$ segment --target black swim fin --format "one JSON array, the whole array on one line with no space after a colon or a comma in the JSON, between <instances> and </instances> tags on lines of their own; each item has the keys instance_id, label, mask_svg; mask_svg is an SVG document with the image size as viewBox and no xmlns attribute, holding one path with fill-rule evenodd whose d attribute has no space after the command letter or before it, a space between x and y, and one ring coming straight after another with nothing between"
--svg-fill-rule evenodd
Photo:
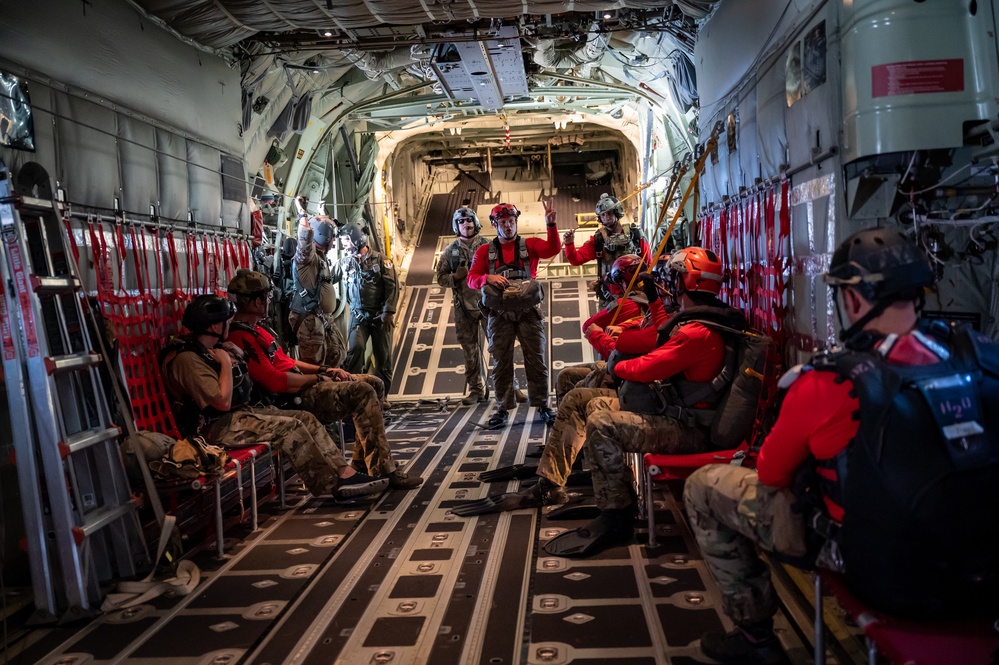
<instances>
[{"instance_id":1,"label":"black swim fin","mask_svg":"<svg viewBox=\"0 0 999 665\"><path fill-rule=\"evenodd\" d=\"M597 506L592 496L576 495L564 504L556 507L545 514L546 518L550 520L593 520L601 515L601 511Z\"/></svg>"},{"instance_id":2,"label":"black swim fin","mask_svg":"<svg viewBox=\"0 0 999 665\"><path fill-rule=\"evenodd\" d=\"M543 549L550 555L565 557L586 557L612 546L630 541L634 534L633 519L629 513L625 518L619 511L609 510L603 512L595 519L584 527L560 534L546 543Z\"/></svg>"},{"instance_id":3,"label":"black swim fin","mask_svg":"<svg viewBox=\"0 0 999 665\"><path fill-rule=\"evenodd\" d=\"M483 472L479 474L479 480L486 482L495 482L513 480L522 480L534 477L539 466L535 465L516 464L510 466L502 467L492 470Z\"/></svg>"},{"instance_id":4,"label":"black swim fin","mask_svg":"<svg viewBox=\"0 0 999 665\"><path fill-rule=\"evenodd\" d=\"M531 490L493 495L482 499L462 502L451 507L450 510L453 514L464 517L482 515L539 506L540 502Z\"/></svg>"}]
</instances>

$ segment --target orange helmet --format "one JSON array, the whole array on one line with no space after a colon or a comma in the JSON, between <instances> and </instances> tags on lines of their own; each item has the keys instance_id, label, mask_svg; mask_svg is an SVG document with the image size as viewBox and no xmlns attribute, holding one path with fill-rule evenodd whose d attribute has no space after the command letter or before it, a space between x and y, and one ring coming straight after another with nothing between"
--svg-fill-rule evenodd
<instances>
[{"instance_id":1,"label":"orange helmet","mask_svg":"<svg viewBox=\"0 0 999 665\"><path fill-rule=\"evenodd\" d=\"M493 207L490 213L489 218L492 224L495 225L500 217L507 217L511 216L517 219L521 213L513 204L505 203L500 203Z\"/></svg>"},{"instance_id":2,"label":"orange helmet","mask_svg":"<svg viewBox=\"0 0 999 665\"><path fill-rule=\"evenodd\" d=\"M722 265L715 252L699 247L690 247L675 251L669 259L669 269L678 276L677 283L678 288L682 283L682 287L677 295L687 292L703 292L718 295L724 278Z\"/></svg>"},{"instance_id":3,"label":"orange helmet","mask_svg":"<svg viewBox=\"0 0 999 665\"><path fill-rule=\"evenodd\" d=\"M620 296L631 282L635 275L642 261L638 255L634 254L627 254L621 256L614 261L607 277L607 288L610 293L615 296Z\"/></svg>"}]
</instances>

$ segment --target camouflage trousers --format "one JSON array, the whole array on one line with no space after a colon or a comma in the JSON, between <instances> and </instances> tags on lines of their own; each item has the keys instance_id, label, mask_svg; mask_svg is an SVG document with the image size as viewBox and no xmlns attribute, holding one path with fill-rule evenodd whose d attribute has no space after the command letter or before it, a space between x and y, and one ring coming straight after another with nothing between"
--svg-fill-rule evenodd
<instances>
[{"instance_id":1,"label":"camouflage trousers","mask_svg":"<svg viewBox=\"0 0 999 665\"><path fill-rule=\"evenodd\" d=\"M380 400L374 387L363 379L339 382L324 381L311 386L301 393L302 407L312 413L322 424L331 424L350 416L353 421L356 432L354 459L363 459L370 474L377 476L388 475L396 469L386 438Z\"/></svg>"},{"instance_id":2,"label":"camouflage trousers","mask_svg":"<svg viewBox=\"0 0 999 665\"><path fill-rule=\"evenodd\" d=\"M561 400L571 390L575 387L614 389L613 382L606 371L606 362L602 361L567 367L560 370L556 380L556 399Z\"/></svg>"},{"instance_id":3,"label":"camouflage trousers","mask_svg":"<svg viewBox=\"0 0 999 665\"><path fill-rule=\"evenodd\" d=\"M470 394L485 395L486 391L483 374L483 338L486 332L486 322L484 317L477 311L470 313L463 306L456 304L453 309L456 336L463 351L465 380Z\"/></svg>"},{"instance_id":4,"label":"camouflage trousers","mask_svg":"<svg viewBox=\"0 0 999 665\"><path fill-rule=\"evenodd\" d=\"M510 410L516 407L514 392L514 342L519 340L524 360L525 372L527 376L530 406L547 406L548 390L548 369L545 358L547 343L543 317L536 307L517 316L511 316L505 313L494 312L489 315L487 323L488 346L493 362L493 379L496 403L498 408Z\"/></svg>"},{"instance_id":5,"label":"camouflage trousers","mask_svg":"<svg viewBox=\"0 0 999 665\"><path fill-rule=\"evenodd\" d=\"M564 486L572 465L582 448L585 440L585 427L588 416L599 410L617 410L619 406L615 391L605 389L573 388L559 403L555 422L548 435L537 472L539 476L546 478L558 486Z\"/></svg>"},{"instance_id":6,"label":"camouflage trousers","mask_svg":"<svg viewBox=\"0 0 999 665\"><path fill-rule=\"evenodd\" d=\"M794 495L788 488L773 488L760 483L755 470L729 465L709 465L698 470L687 479L684 492L684 502L693 532L705 561L721 591L724 610L738 626L746 626L766 620L775 614L777 602L768 568L757 554L756 547L799 557L805 553L804 524L802 517L793 511Z\"/></svg>"},{"instance_id":7,"label":"camouflage trousers","mask_svg":"<svg viewBox=\"0 0 999 665\"><path fill-rule=\"evenodd\" d=\"M313 414L306 411L282 409L275 407L258 407L234 412L228 425L215 434L212 442L227 447L236 448L266 443L285 456L313 495L320 496L332 494L338 484L340 472L348 463L323 426Z\"/></svg>"},{"instance_id":8,"label":"camouflage trousers","mask_svg":"<svg viewBox=\"0 0 999 665\"><path fill-rule=\"evenodd\" d=\"M334 367L340 367L346 357L346 343L338 324L327 317L314 312L303 315L292 311L289 315L289 323L293 329L298 325L297 339L298 343L298 356L302 361L313 364Z\"/></svg>"},{"instance_id":9,"label":"camouflage trousers","mask_svg":"<svg viewBox=\"0 0 999 665\"><path fill-rule=\"evenodd\" d=\"M707 450L707 438L704 432L696 427L686 427L676 420L667 416L640 414L624 411L599 411L588 417L585 430L586 441L585 445L589 456L597 505L602 509L621 509L631 506L634 479L627 461L626 453L688 454Z\"/></svg>"}]
</instances>

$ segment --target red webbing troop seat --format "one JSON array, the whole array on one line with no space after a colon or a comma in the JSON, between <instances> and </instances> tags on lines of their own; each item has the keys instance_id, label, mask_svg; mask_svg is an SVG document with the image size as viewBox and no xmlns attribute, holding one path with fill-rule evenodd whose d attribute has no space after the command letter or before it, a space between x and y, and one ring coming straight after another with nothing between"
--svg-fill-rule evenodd
<instances>
[{"instance_id":1,"label":"red webbing troop seat","mask_svg":"<svg viewBox=\"0 0 999 665\"><path fill-rule=\"evenodd\" d=\"M78 239L70 217L65 220L74 256L82 272L89 265L80 262L80 246L89 247L95 273L96 301L119 346L120 361L136 427L179 437L160 372L157 354L166 340L180 331L182 314L187 303L198 294L220 292L239 268L250 267L249 241L222 234L180 230L181 238L175 237L176 230L125 224L116 219L103 219L90 215L82 226ZM159 488L170 495L174 510L178 509L176 491L181 490L213 491L218 554L222 555L222 502L231 496L234 484L243 519L245 491L250 492L253 529L257 529L256 483L259 460L277 460L265 443L253 446L230 451L225 473L218 477L203 477L192 481L160 483ZM284 502L283 473L277 473L278 489Z\"/></svg>"},{"instance_id":2,"label":"red webbing troop seat","mask_svg":"<svg viewBox=\"0 0 999 665\"><path fill-rule=\"evenodd\" d=\"M825 570L819 570L816 591L820 594L823 587L835 597L839 604L861 628L868 640L870 665L875 665L878 653L894 665L989 665L999 661L999 616L962 620L920 621L895 618L869 608L848 589L842 576ZM820 639L816 641L815 665L825 665L824 645ZM816 598L817 607L821 607L821 595Z\"/></svg>"},{"instance_id":3,"label":"red webbing troop seat","mask_svg":"<svg viewBox=\"0 0 999 665\"><path fill-rule=\"evenodd\" d=\"M644 508L648 525L648 547L653 548L658 546L655 531L655 513L652 492L652 481L684 480L696 470L709 464L728 464L745 457L750 447L745 442L735 449L682 455L657 454L649 453L643 455L640 473L637 474L639 481L638 496L645 501L640 501L640 509Z\"/></svg>"},{"instance_id":4,"label":"red webbing troop seat","mask_svg":"<svg viewBox=\"0 0 999 665\"><path fill-rule=\"evenodd\" d=\"M216 476L203 476L188 480L161 481L156 484L160 494L167 496L170 512L177 516L180 529L186 527L190 522L198 519L197 515L204 507L198 508L200 499L191 506L195 514L191 516L185 513L184 498L192 491L199 494L211 492L212 512L216 537L216 555L221 559L224 554L224 534L223 509L225 505L238 504L240 511L239 522L244 521L246 514L245 499L249 498L250 512L253 530L258 529L257 490L258 485L270 482L270 475L276 457L265 443L228 451L228 458L223 474ZM279 473L276 479L283 499L283 478Z\"/></svg>"}]
</instances>

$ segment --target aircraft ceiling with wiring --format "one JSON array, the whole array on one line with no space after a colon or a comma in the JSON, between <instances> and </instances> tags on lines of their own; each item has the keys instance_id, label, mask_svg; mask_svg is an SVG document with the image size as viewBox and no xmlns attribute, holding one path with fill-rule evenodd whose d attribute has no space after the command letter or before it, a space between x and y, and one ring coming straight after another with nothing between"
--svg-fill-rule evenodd
<instances>
[{"instance_id":1,"label":"aircraft ceiling with wiring","mask_svg":"<svg viewBox=\"0 0 999 665\"><path fill-rule=\"evenodd\" d=\"M640 106L657 108L657 126L663 116L671 119L658 128L658 145L681 154L689 148L695 96L693 57L695 21L708 15L718 0L583 2L402 2L395 0L348 3L307 0L271 3L132 0L133 6L185 42L225 58L240 69L244 111L242 121L247 167L263 162L275 142L283 147L308 118L327 126L344 123L360 131L392 133L392 141L423 133L428 154L474 159L487 149L534 150L547 145L566 150L588 143L590 148L639 141ZM315 148L307 134L294 148L309 153ZM505 128L513 133L512 143L506 143Z\"/></svg>"}]
</instances>

